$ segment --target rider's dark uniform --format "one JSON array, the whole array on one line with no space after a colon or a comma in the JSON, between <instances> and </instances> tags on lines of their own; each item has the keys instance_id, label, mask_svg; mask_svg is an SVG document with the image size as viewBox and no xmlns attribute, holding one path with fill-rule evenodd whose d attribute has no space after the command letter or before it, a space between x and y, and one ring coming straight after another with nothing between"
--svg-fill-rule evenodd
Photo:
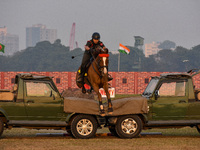
<instances>
[{"instance_id":1,"label":"rider's dark uniform","mask_svg":"<svg viewBox=\"0 0 200 150\"><path fill-rule=\"evenodd\" d=\"M100 52L101 51L97 51L96 47L99 46L103 48L106 46L100 41L100 34L96 32L94 34L93 32L92 39L88 41L87 42L85 46L87 46L91 49L89 50L85 50L82 61L81 68L79 71L80 75L78 79L77 78L77 82L83 82L83 78L86 71L86 67L88 63L89 63L91 58L94 57L94 59L97 57ZM108 79L109 81L113 79L110 75L108 75ZM94 43L93 39L98 40L99 40L97 44Z\"/></svg>"},{"instance_id":2,"label":"rider's dark uniform","mask_svg":"<svg viewBox=\"0 0 200 150\"><path fill-rule=\"evenodd\" d=\"M100 41L96 44L92 41L94 40L89 40L88 42L87 40L86 46L87 46L91 49L89 50L85 50L82 61L81 68L81 75L83 72L84 74L86 70L86 66L90 61L90 60L92 57L92 52L95 58L96 57L97 57L99 53L100 52L93 52L96 48L98 46L103 47L101 48L105 47L103 43Z\"/></svg>"}]
</instances>

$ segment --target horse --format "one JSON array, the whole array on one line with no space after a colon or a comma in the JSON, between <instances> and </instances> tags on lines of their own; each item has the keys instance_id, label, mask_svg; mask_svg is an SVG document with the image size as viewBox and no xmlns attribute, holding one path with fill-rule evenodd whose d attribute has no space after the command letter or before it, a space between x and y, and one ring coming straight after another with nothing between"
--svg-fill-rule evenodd
<instances>
[{"instance_id":1,"label":"horse","mask_svg":"<svg viewBox=\"0 0 200 150\"><path fill-rule=\"evenodd\" d=\"M98 47L97 50L98 52L100 48L100 53L95 59L94 52L92 55L94 60L93 61L89 67L87 72L87 76L85 77L84 78L84 83L85 83L91 86L91 90L92 88L96 93L98 95L99 105L100 114L101 116L105 116L105 112L104 107L102 103L102 98L100 92L99 94L99 89L102 88L105 90L107 98L108 104L108 113L110 116L113 112L113 110L110 95L108 91L108 70L109 56L108 51L103 50L102 48ZM82 83L76 82L77 86L80 88L82 88L82 91L86 92L84 85ZM77 80L79 73L80 67L76 75L76 80Z\"/></svg>"}]
</instances>

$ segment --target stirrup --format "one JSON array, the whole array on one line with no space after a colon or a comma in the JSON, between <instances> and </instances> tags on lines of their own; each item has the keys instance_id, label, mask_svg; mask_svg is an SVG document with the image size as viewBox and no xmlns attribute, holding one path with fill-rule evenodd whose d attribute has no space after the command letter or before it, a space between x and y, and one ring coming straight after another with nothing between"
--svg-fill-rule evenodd
<instances>
[{"instance_id":1,"label":"stirrup","mask_svg":"<svg viewBox=\"0 0 200 150\"><path fill-rule=\"evenodd\" d=\"M108 81L114 80L113 79L109 73L108 75Z\"/></svg>"}]
</instances>

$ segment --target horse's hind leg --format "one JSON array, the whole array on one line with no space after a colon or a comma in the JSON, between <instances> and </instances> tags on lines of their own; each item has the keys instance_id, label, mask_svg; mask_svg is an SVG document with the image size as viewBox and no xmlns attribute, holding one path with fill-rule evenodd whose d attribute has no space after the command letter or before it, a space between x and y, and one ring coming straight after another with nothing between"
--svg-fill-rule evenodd
<instances>
[{"instance_id":1,"label":"horse's hind leg","mask_svg":"<svg viewBox=\"0 0 200 150\"><path fill-rule=\"evenodd\" d=\"M99 106L100 114L101 116L105 116L105 112L104 107L102 102L101 93L100 95L98 86L93 86L94 91L97 93L99 102Z\"/></svg>"}]
</instances>

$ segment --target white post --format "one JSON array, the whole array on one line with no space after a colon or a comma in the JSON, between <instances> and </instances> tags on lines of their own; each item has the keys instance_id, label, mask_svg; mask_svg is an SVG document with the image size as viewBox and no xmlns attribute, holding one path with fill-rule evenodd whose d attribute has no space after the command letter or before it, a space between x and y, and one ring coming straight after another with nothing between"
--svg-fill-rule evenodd
<instances>
[{"instance_id":1,"label":"white post","mask_svg":"<svg viewBox=\"0 0 200 150\"><path fill-rule=\"evenodd\" d=\"M120 69L120 53L119 51L118 62L118 73Z\"/></svg>"}]
</instances>

